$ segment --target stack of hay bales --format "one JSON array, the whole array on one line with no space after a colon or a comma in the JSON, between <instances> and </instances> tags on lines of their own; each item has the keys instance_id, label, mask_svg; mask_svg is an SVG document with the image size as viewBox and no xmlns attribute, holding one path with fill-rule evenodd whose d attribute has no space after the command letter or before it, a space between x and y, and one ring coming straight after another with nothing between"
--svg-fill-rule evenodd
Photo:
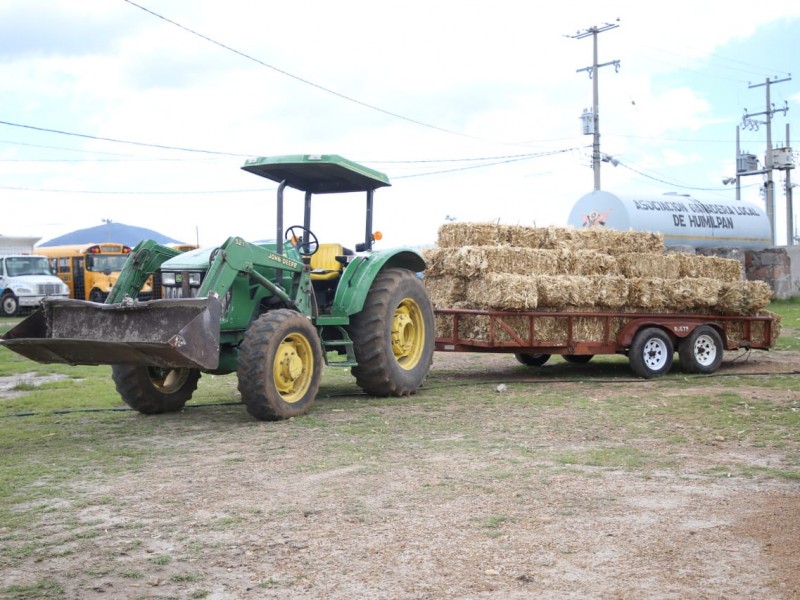
<instances>
[{"instance_id":1,"label":"stack of hay bales","mask_svg":"<svg viewBox=\"0 0 800 600\"><path fill-rule=\"evenodd\" d=\"M602 228L579 229L550 227L542 228L484 223L449 223L440 227L436 246L425 252L427 267L424 281L435 308L468 308L515 311L563 312L690 313L732 315L755 315L769 304L772 289L764 281L744 281L741 262L734 260L665 251L661 233L613 230ZM537 318L535 339L558 341L566 337L567 319L555 316ZM585 317L573 323L577 339L600 342L605 334L604 319ZM487 339L489 318L478 315L463 318L460 335L469 339ZM452 318L437 318L437 337L452 336ZM529 320L518 317L519 335L524 338L528 336ZM614 319L614 334L631 319ZM513 329L514 317L507 317L503 321Z\"/></svg>"}]
</instances>

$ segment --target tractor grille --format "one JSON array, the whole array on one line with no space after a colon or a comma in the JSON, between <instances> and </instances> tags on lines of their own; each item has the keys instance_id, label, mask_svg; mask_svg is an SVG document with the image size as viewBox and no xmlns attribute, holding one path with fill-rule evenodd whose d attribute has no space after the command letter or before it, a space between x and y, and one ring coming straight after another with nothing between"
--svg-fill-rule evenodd
<instances>
[{"instance_id":1,"label":"tractor grille","mask_svg":"<svg viewBox=\"0 0 800 600\"><path fill-rule=\"evenodd\" d=\"M168 299L175 299L184 297L182 288L179 286L163 286L163 298ZM192 298L196 297L198 292L199 288L195 287L191 287L189 291Z\"/></svg>"}]
</instances>

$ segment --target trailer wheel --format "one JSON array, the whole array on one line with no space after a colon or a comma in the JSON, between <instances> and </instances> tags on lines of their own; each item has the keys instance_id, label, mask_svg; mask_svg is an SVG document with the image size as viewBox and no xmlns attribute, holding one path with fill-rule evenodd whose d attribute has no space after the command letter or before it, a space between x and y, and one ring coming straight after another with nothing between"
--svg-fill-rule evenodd
<instances>
[{"instance_id":1,"label":"trailer wheel","mask_svg":"<svg viewBox=\"0 0 800 600\"><path fill-rule=\"evenodd\" d=\"M10 317L16 316L19 311L19 303L17 297L13 293L9 292L2 296L1 302L2 312L3 316Z\"/></svg>"},{"instance_id":2,"label":"trailer wheel","mask_svg":"<svg viewBox=\"0 0 800 600\"><path fill-rule=\"evenodd\" d=\"M126 404L144 414L159 414L180 411L191 397L197 386L201 374L198 369L184 368L165 368L144 366L112 365L112 376L118 392Z\"/></svg>"},{"instance_id":3,"label":"trailer wheel","mask_svg":"<svg viewBox=\"0 0 800 600\"><path fill-rule=\"evenodd\" d=\"M689 373L698 373L707 374L715 372L721 364L723 356L723 343L719 334L712 326L699 326L691 334L681 341L679 348L679 359L682 369Z\"/></svg>"},{"instance_id":4,"label":"trailer wheel","mask_svg":"<svg viewBox=\"0 0 800 600\"><path fill-rule=\"evenodd\" d=\"M527 353L516 353L515 356L518 362L526 366L535 367L542 366L550 359L551 355L549 354Z\"/></svg>"},{"instance_id":5,"label":"trailer wheel","mask_svg":"<svg viewBox=\"0 0 800 600\"><path fill-rule=\"evenodd\" d=\"M570 363L579 364L583 364L588 363L592 359L594 355L588 354L584 355L570 354L564 354L562 356L564 360Z\"/></svg>"},{"instance_id":6,"label":"trailer wheel","mask_svg":"<svg viewBox=\"0 0 800 600\"><path fill-rule=\"evenodd\" d=\"M239 391L249 413L259 420L277 420L297 416L307 412L315 400L320 384L323 360L320 340L316 329L306 316L290 309L278 309L262 315L249 326L240 347L237 374Z\"/></svg>"},{"instance_id":7,"label":"trailer wheel","mask_svg":"<svg viewBox=\"0 0 800 600\"><path fill-rule=\"evenodd\" d=\"M434 325L433 310L423 283L413 272L405 269L386 269L377 275L369 291L362 311L353 316L349 330L358 364L350 370L356 378L356 382L366 393L377 396L403 396L415 393L426 377L432 363L434 343Z\"/></svg>"},{"instance_id":8,"label":"trailer wheel","mask_svg":"<svg viewBox=\"0 0 800 600\"><path fill-rule=\"evenodd\" d=\"M668 372L672 364L674 352L674 348L670 338L663 330L655 327L640 330L634 338L629 351L629 359L631 367L635 374L644 378L652 378Z\"/></svg>"}]
</instances>

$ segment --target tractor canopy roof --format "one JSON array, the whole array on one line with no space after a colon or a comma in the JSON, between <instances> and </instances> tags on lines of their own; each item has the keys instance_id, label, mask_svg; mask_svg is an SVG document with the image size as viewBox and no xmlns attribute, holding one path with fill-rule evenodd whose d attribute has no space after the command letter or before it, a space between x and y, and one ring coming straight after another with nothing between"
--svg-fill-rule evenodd
<instances>
[{"instance_id":1,"label":"tractor canopy roof","mask_svg":"<svg viewBox=\"0 0 800 600\"><path fill-rule=\"evenodd\" d=\"M253 158L246 161L242 169L277 182L285 181L288 186L306 192L318 194L368 191L391 185L388 177L384 174L334 154L320 155L289 155Z\"/></svg>"}]
</instances>

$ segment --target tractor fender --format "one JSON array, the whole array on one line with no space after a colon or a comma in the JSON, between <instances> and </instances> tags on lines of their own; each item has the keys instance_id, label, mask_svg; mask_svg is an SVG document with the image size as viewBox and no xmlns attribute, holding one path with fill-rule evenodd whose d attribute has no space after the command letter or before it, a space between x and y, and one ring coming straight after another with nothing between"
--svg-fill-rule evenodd
<instances>
[{"instance_id":1,"label":"tractor fender","mask_svg":"<svg viewBox=\"0 0 800 600\"><path fill-rule=\"evenodd\" d=\"M348 265L342 275L334 300L332 314L339 316L350 316L361 311L364 305L368 293L376 276L384 269L391 268L402 268L417 273L423 272L426 267L425 261L418 252L409 248L395 248L397 249L375 251L355 258Z\"/></svg>"}]
</instances>

